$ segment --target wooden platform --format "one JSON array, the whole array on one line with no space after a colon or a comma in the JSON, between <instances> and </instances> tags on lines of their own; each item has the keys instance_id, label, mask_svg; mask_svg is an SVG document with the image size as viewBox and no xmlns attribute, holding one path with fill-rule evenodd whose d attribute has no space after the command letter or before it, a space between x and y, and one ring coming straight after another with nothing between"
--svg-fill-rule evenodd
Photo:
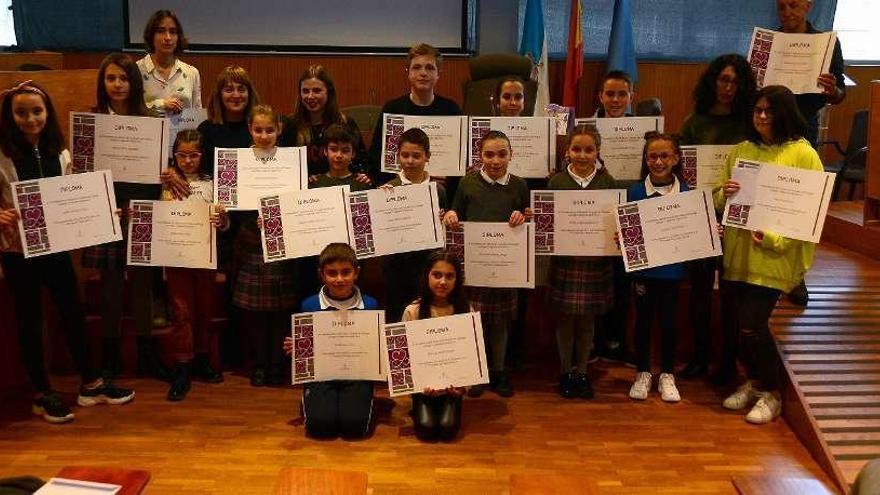
<instances>
[{"instance_id":1,"label":"wooden platform","mask_svg":"<svg viewBox=\"0 0 880 495\"><path fill-rule=\"evenodd\" d=\"M785 414L791 425L841 489L847 488L854 480L859 470L867 461L880 456L880 263L831 246L825 246L809 278L810 300L807 308L798 308L783 300L774 312L771 322L793 388L786 400Z\"/></svg>"},{"instance_id":2,"label":"wooden platform","mask_svg":"<svg viewBox=\"0 0 880 495\"><path fill-rule=\"evenodd\" d=\"M832 243L880 261L880 224L874 221L865 222L864 201L837 201L830 204L823 231L822 240L826 243Z\"/></svg>"}]
</instances>

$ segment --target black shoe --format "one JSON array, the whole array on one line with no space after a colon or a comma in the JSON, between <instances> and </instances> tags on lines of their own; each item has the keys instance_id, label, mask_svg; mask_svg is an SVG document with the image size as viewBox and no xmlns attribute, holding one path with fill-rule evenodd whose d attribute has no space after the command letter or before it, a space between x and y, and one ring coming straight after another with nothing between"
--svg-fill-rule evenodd
<instances>
[{"instance_id":1,"label":"black shoe","mask_svg":"<svg viewBox=\"0 0 880 495\"><path fill-rule=\"evenodd\" d=\"M606 348L601 352L600 357L605 361L611 363L621 364L628 367L635 368L635 357L628 351L624 345L619 343L615 346Z\"/></svg>"},{"instance_id":2,"label":"black shoe","mask_svg":"<svg viewBox=\"0 0 880 495\"><path fill-rule=\"evenodd\" d=\"M81 385L77 401L78 405L84 407L88 407L100 404L121 405L129 402L136 396L133 390L117 387L109 380L103 379L97 387L89 388Z\"/></svg>"},{"instance_id":3,"label":"black shoe","mask_svg":"<svg viewBox=\"0 0 880 495\"><path fill-rule=\"evenodd\" d=\"M260 368L256 368L252 373L250 379L250 383L252 387L262 387L266 385L266 373L264 369Z\"/></svg>"},{"instance_id":4,"label":"black shoe","mask_svg":"<svg viewBox=\"0 0 880 495\"><path fill-rule=\"evenodd\" d=\"M175 378L172 382L167 394L167 400L174 402L184 400L191 387L190 376L191 363L178 363Z\"/></svg>"},{"instance_id":5,"label":"black shoe","mask_svg":"<svg viewBox=\"0 0 880 495\"><path fill-rule=\"evenodd\" d=\"M804 281L802 280L800 284L789 292L787 295L788 300L793 304L803 307L807 306L809 298L809 293Z\"/></svg>"},{"instance_id":6,"label":"black shoe","mask_svg":"<svg viewBox=\"0 0 880 495\"><path fill-rule=\"evenodd\" d=\"M420 394L414 394L412 398L413 404L413 411L412 411L415 434L420 440L427 441L436 440L438 431L438 423L435 411L432 410L430 402L427 397Z\"/></svg>"},{"instance_id":7,"label":"black shoe","mask_svg":"<svg viewBox=\"0 0 880 495\"><path fill-rule=\"evenodd\" d=\"M560 396L567 399L573 399L576 395L576 391L574 385L574 375L570 372L561 374L559 380L559 392Z\"/></svg>"},{"instance_id":8,"label":"black shoe","mask_svg":"<svg viewBox=\"0 0 880 495\"><path fill-rule=\"evenodd\" d=\"M171 378L171 374L161 361L155 340L151 337L138 337L137 368L137 374L143 376L151 376L162 381L170 382Z\"/></svg>"},{"instance_id":9,"label":"black shoe","mask_svg":"<svg viewBox=\"0 0 880 495\"><path fill-rule=\"evenodd\" d=\"M221 383L224 379L223 375L212 367L209 362L207 354L197 354L192 364L192 378L195 380L211 383Z\"/></svg>"},{"instance_id":10,"label":"black shoe","mask_svg":"<svg viewBox=\"0 0 880 495\"><path fill-rule=\"evenodd\" d=\"M455 396L447 395L444 399L444 403L439 415L438 426L438 438L443 441L451 441L457 436L461 426L461 408L462 400L460 396Z\"/></svg>"},{"instance_id":11,"label":"black shoe","mask_svg":"<svg viewBox=\"0 0 880 495\"><path fill-rule=\"evenodd\" d=\"M475 398L482 396L488 386L485 384L477 384L469 387L467 393L468 397Z\"/></svg>"},{"instance_id":12,"label":"black shoe","mask_svg":"<svg viewBox=\"0 0 880 495\"><path fill-rule=\"evenodd\" d=\"M101 373L104 378L112 379L118 377L122 373L121 350L121 342L119 338L104 338L103 342L102 359L102 369Z\"/></svg>"},{"instance_id":13,"label":"black shoe","mask_svg":"<svg viewBox=\"0 0 880 495\"><path fill-rule=\"evenodd\" d=\"M508 374L502 371L497 373L491 383L491 388L495 393L504 398L509 398L514 394L514 390Z\"/></svg>"},{"instance_id":14,"label":"black shoe","mask_svg":"<svg viewBox=\"0 0 880 495\"><path fill-rule=\"evenodd\" d=\"M706 364L698 361L692 361L685 366L681 372L680 376L685 379L693 379L698 378L704 375L708 372L708 368Z\"/></svg>"},{"instance_id":15,"label":"black shoe","mask_svg":"<svg viewBox=\"0 0 880 495\"><path fill-rule=\"evenodd\" d=\"M266 386L276 388L285 386L285 376L283 372L270 371L266 374L265 383Z\"/></svg>"},{"instance_id":16,"label":"black shoe","mask_svg":"<svg viewBox=\"0 0 880 495\"><path fill-rule=\"evenodd\" d=\"M595 397L591 380L588 374L584 373L579 373L574 376L573 384L577 397L583 399L592 399Z\"/></svg>"},{"instance_id":17,"label":"black shoe","mask_svg":"<svg viewBox=\"0 0 880 495\"><path fill-rule=\"evenodd\" d=\"M713 386L722 387L733 383L737 376L737 370L735 366L723 366L718 368L712 375L710 379Z\"/></svg>"},{"instance_id":18,"label":"black shoe","mask_svg":"<svg viewBox=\"0 0 880 495\"><path fill-rule=\"evenodd\" d=\"M33 400L32 407L32 412L43 417L48 422L55 424L65 423L74 420L74 415L69 407L63 403L58 395L53 391L49 391L42 396Z\"/></svg>"}]
</instances>

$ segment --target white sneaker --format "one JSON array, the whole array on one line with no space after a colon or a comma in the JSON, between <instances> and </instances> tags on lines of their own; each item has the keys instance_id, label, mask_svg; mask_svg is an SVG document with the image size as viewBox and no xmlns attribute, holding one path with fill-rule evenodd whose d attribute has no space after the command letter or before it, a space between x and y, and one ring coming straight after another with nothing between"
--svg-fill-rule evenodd
<instances>
[{"instance_id":1,"label":"white sneaker","mask_svg":"<svg viewBox=\"0 0 880 495\"><path fill-rule=\"evenodd\" d=\"M669 373L661 373L658 382L658 390L661 395L661 399L666 402L679 402L681 399L680 394L676 386L673 374Z\"/></svg>"},{"instance_id":2,"label":"white sneaker","mask_svg":"<svg viewBox=\"0 0 880 495\"><path fill-rule=\"evenodd\" d=\"M652 381L652 376L650 372L638 372L629 392L629 397L636 400L645 400L651 387Z\"/></svg>"},{"instance_id":3,"label":"white sneaker","mask_svg":"<svg viewBox=\"0 0 880 495\"><path fill-rule=\"evenodd\" d=\"M723 401L723 407L730 410L740 410L746 408L759 398L759 393L753 386L752 380L748 380L743 384L732 394Z\"/></svg>"},{"instance_id":4,"label":"white sneaker","mask_svg":"<svg viewBox=\"0 0 880 495\"><path fill-rule=\"evenodd\" d=\"M781 401L777 393L771 392L758 392L759 398L757 402L745 418L747 422L754 424L763 424L770 423L780 415L782 406Z\"/></svg>"}]
</instances>

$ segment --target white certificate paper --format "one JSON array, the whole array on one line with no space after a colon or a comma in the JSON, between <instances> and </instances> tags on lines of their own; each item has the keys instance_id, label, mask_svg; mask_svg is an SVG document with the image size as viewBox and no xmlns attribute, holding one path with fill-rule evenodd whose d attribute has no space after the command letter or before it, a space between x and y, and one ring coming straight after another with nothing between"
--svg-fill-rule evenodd
<instances>
[{"instance_id":1,"label":"white certificate paper","mask_svg":"<svg viewBox=\"0 0 880 495\"><path fill-rule=\"evenodd\" d=\"M122 234L119 219L115 212L116 208L112 174L106 170L16 182L11 183L14 204L19 213L19 230L26 258L72 250L122 240Z\"/></svg>"},{"instance_id":2,"label":"white certificate paper","mask_svg":"<svg viewBox=\"0 0 880 495\"><path fill-rule=\"evenodd\" d=\"M722 176L726 166L727 158L733 145L692 145L690 146L681 146L681 154L682 176L690 189L713 189Z\"/></svg>"},{"instance_id":3,"label":"white certificate paper","mask_svg":"<svg viewBox=\"0 0 880 495\"><path fill-rule=\"evenodd\" d=\"M378 189L348 193L346 201L348 212L348 228L358 259L412 251L442 248L444 244L444 235L443 226L439 216L440 209L436 183L430 182L397 187L390 189Z\"/></svg>"},{"instance_id":4,"label":"white certificate paper","mask_svg":"<svg viewBox=\"0 0 880 495\"><path fill-rule=\"evenodd\" d=\"M732 170L732 179L740 182L740 190L726 202L722 223L726 226L742 228L753 231L770 231L789 238L816 243L820 241L835 179L835 173L800 169L738 159Z\"/></svg>"},{"instance_id":5,"label":"white certificate paper","mask_svg":"<svg viewBox=\"0 0 880 495\"><path fill-rule=\"evenodd\" d=\"M555 167L556 161L556 128L554 119L547 117L470 117L468 129L469 157L469 170L478 170L482 168L480 152L480 141L490 131L503 131L511 141L512 154L508 169L511 174L525 178L546 178Z\"/></svg>"},{"instance_id":6,"label":"white certificate paper","mask_svg":"<svg viewBox=\"0 0 880 495\"><path fill-rule=\"evenodd\" d=\"M620 250L614 240L616 225L614 218L618 204L626 202L626 190L609 189L607 190L544 190L531 192L531 206L534 215L535 233L535 254L540 255L589 256L621 256Z\"/></svg>"},{"instance_id":7,"label":"white certificate paper","mask_svg":"<svg viewBox=\"0 0 880 495\"><path fill-rule=\"evenodd\" d=\"M612 176L618 180L636 180L640 179L642 160L642 154L645 142L644 135L650 131L664 132L664 117L623 117L621 118L584 118L576 120L576 125L589 124L596 126L602 139L601 152L601 159Z\"/></svg>"},{"instance_id":8,"label":"white certificate paper","mask_svg":"<svg viewBox=\"0 0 880 495\"><path fill-rule=\"evenodd\" d=\"M72 152L73 170L77 173L101 170L112 170L114 181L131 183L160 184L160 173L167 167L169 155L169 128L166 120L161 118L70 112L70 148Z\"/></svg>"},{"instance_id":9,"label":"white certificate paper","mask_svg":"<svg viewBox=\"0 0 880 495\"><path fill-rule=\"evenodd\" d=\"M130 201L130 215L128 229L127 264L135 266L156 266L211 269L217 269L216 230L210 222L211 204L197 200L171 201L155 201L134 200Z\"/></svg>"},{"instance_id":10,"label":"white certificate paper","mask_svg":"<svg viewBox=\"0 0 880 495\"><path fill-rule=\"evenodd\" d=\"M203 108L186 108L179 113L166 116L169 128L169 156L171 156L173 151L173 144L179 131L197 129L199 125L207 119L207 109Z\"/></svg>"},{"instance_id":11,"label":"white certificate paper","mask_svg":"<svg viewBox=\"0 0 880 495\"><path fill-rule=\"evenodd\" d=\"M394 114L383 114L382 139L382 171L395 173L401 171L397 159L400 136L407 130L411 128L421 128L429 137L431 155L426 169L433 176L465 176L467 161L467 116L417 116Z\"/></svg>"},{"instance_id":12,"label":"white certificate paper","mask_svg":"<svg viewBox=\"0 0 880 495\"><path fill-rule=\"evenodd\" d=\"M215 153L214 192L214 202L224 206L229 210L257 210L260 206L260 198L282 192L308 189L307 154L305 147L277 147L272 155L265 156L253 148L216 148Z\"/></svg>"},{"instance_id":13,"label":"white certificate paper","mask_svg":"<svg viewBox=\"0 0 880 495\"><path fill-rule=\"evenodd\" d=\"M465 285L470 286L505 288L535 288L535 242L534 225L530 222L513 228L506 222L463 222L463 256L465 272Z\"/></svg>"},{"instance_id":14,"label":"white certificate paper","mask_svg":"<svg viewBox=\"0 0 880 495\"><path fill-rule=\"evenodd\" d=\"M264 262L269 262L318 255L324 247L337 241L351 245L351 239L346 218L346 194L349 190L349 186L340 186L287 192L261 198L260 215L264 224L261 232Z\"/></svg>"},{"instance_id":15,"label":"white certificate paper","mask_svg":"<svg viewBox=\"0 0 880 495\"><path fill-rule=\"evenodd\" d=\"M809 34L793 33L786 33L755 27L749 47L749 61L755 75L758 87L773 85L782 85L788 87L794 94L817 93L822 92L816 81L821 73L828 73L836 41L836 32L830 32Z\"/></svg>"},{"instance_id":16,"label":"white certificate paper","mask_svg":"<svg viewBox=\"0 0 880 495\"><path fill-rule=\"evenodd\" d=\"M384 311L370 310L339 310L292 314L292 336L293 340L292 367L292 380L294 384L333 380L354 380L385 381L387 365L381 348L381 342L384 323Z\"/></svg>"},{"instance_id":17,"label":"white certificate paper","mask_svg":"<svg viewBox=\"0 0 880 495\"><path fill-rule=\"evenodd\" d=\"M722 255L712 195L710 191L706 189L676 193L626 204L618 206L616 218L626 271L629 272L698 259Z\"/></svg>"},{"instance_id":18,"label":"white certificate paper","mask_svg":"<svg viewBox=\"0 0 880 495\"><path fill-rule=\"evenodd\" d=\"M94 482L54 477L49 479L34 495L115 495L122 489L121 485Z\"/></svg>"},{"instance_id":19,"label":"white certificate paper","mask_svg":"<svg viewBox=\"0 0 880 495\"><path fill-rule=\"evenodd\" d=\"M459 387L489 383L489 378L480 312L462 314L390 324L384 327L383 352L387 357L388 367L388 388L392 397L422 392L426 388L437 390L445 389L451 386Z\"/></svg>"}]
</instances>

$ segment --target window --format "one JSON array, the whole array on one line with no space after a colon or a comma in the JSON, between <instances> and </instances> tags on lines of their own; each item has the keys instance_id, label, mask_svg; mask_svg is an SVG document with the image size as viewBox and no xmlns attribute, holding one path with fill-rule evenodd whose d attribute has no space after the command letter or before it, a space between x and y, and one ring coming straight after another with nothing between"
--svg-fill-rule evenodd
<instances>
[{"instance_id":1,"label":"window","mask_svg":"<svg viewBox=\"0 0 880 495\"><path fill-rule=\"evenodd\" d=\"M875 0L838 0L834 24L834 29L838 35L845 60L849 63L861 63L880 62L880 46L877 42L880 37L880 23L877 22L880 17L880 3Z\"/></svg>"}]
</instances>

